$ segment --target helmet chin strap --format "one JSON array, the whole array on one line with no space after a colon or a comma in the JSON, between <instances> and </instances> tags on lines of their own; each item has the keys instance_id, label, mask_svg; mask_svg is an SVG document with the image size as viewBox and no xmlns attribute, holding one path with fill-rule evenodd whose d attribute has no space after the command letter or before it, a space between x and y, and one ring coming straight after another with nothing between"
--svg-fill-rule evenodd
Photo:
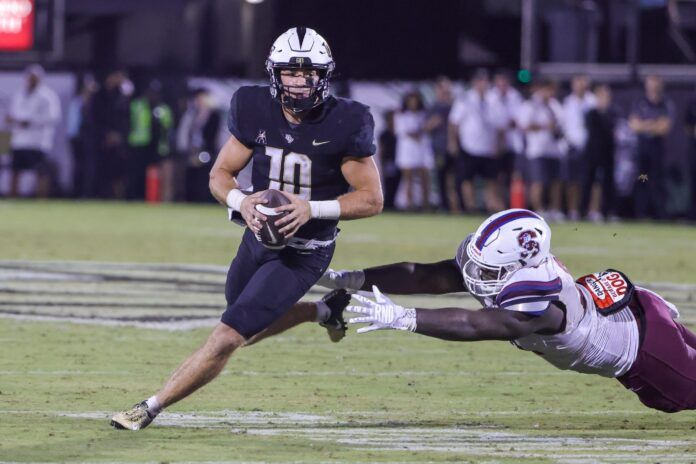
<instances>
[{"instance_id":1,"label":"helmet chin strap","mask_svg":"<svg viewBox=\"0 0 696 464\"><path fill-rule=\"evenodd\" d=\"M313 85L315 83L309 78L306 86L310 88L310 95L305 98L296 98L291 96L291 92L287 91L285 86L281 86L281 96L280 100L284 107L296 114L300 114L311 110L317 106L321 102L318 102L318 87Z\"/></svg>"}]
</instances>

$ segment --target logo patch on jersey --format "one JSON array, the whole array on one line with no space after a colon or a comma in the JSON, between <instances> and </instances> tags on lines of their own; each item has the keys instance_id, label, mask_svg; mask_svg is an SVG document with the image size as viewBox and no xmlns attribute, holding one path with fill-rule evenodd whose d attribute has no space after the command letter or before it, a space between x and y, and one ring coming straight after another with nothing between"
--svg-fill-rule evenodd
<instances>
[{"instance_id":1,"label":"logo patch on jersey","mask_svg":"<svg viewBox=\"0 0 696 464\"><path fill-rule=\"evenodd\" d=\"M517 238L519 245L525 250L521 252L521 259L527 259L532 258L538 254L540 250L540 246L538 241L536 240L537 236L536 232L532 230L527 230L520 233Z\"/></svg>"},{"instance_id":2,"label":"logo patch on jersey","mask_svg":"<svg viewBox=\"0 0 696 464\"><path fill-rule=\"evenodd\" d=\"M285 136L284 136L288 144L292 143L294 140L294 138L289 134L285 134Z\"/></svg>"},{"instance_id":3,"label":"logo patch on jersey","mask_svg":"<svg viewBox=\"0 0 696 464\"><path fill-rule=\"evenodd\" d=\"M632 298L634 291L634 286L626 276L619 271L611 269L605 271L591 274L581 277L575 281L588 290L593 300L596 310L601 314L605 316L619 311L628 305Z\"/></svg>"},{"instance_id":4,"label":"logo patch on jersey","mask_svg":"<svg viewBox=\"0 0 696 464\"><path fill-rule=\"evenodd\" d=\"M318 146L323 145L329 143L331 142L329 141L321 141L319 142L315 140L317 139L313 139L312 144L314 146Z\"/></svg>"},{"instance_id":5,"label":"logo patch on jersey","mask_svg":"<svg viewBox=\"0 0 696 464\"><path fill-rule=\"evenodd\" d=\"M256 143L265 145L267 143L266 132L265 130L259 130L259 132L255 140L257 142Z\"/></svg>"}]
</instances>

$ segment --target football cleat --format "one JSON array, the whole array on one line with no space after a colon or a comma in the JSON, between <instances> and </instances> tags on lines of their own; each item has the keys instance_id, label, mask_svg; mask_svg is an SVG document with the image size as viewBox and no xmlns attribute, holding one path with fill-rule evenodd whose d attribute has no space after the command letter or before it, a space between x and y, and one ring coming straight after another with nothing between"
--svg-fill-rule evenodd
<instances>
[{"instance_id":1,"label":"football cleat","mask_svg":"<svg viewBox=\"0 0 696 464\"><path fill-rule=\"evenodd\" d=\"M110 425L118 429L139 430L148 426L154 419L156 415L149 412L146 401L144 401L133 406L133 408L129 410L120 412L114 415L111 420Z\"/></svg>"},{"instance_id":2,"label":"football cleat","mask_svg":"<svg viewBox=\"0 0 696 464\"><path fill-rule=\"evenodd\" d=\"M345 337L347 326L343 316L344 310L351 300L351 296L343 289L338 289L332 291L324 296L321 300L330 308L330 317L319 325L326 328L330 339L334 343L338 342Z\"/></svg>"}]
</instances>

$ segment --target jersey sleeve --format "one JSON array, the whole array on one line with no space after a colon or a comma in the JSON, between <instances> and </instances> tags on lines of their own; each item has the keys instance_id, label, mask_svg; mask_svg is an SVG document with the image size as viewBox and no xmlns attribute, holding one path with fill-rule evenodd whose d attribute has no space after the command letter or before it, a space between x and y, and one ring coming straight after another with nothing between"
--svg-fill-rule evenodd
<instances>
[{"instance_id":1,"label":"jersey sleeve","mask_svg":"<svg viewBox=\"0 0 696 464\"><path fill-rule=\"evenodd\" d=\"M358 129L350 139L346 153L347 156L362 157L366 157L373 156L376 152L376 146L374 136L374 120L372 115L367 107L364 107L364 110L361 115L358 115L358 121L359 125Z\"/></svg>"},{"instance_id":2,"label":"jersey sleeve","mask_svg":"<svg viewBox=\"0 0 696 464\"><path fill-rule=\"evenodd\" d=\"M524 268L516 272L495 299L496 306L503 309L535 315L540 315L544 313L552 301L559 301L562 288L562 281L560 277L546 266L541 266L537 268Z\"/></svg>"},{"instance_id":3,"label":"jersey sleeve","mask_svg":"<svg viewBox=\"0 0 696 464\"><path fill-rule=\"evenodd\" d=\"M253 142L244 132L241 122L239 118L240 114L240 107L242 106L244 99L244 89L240 87L233 95L230 102L230 109L228 115L227 124L229 132L238 140L248 148L252 148Z\"/></svg>"}]
</instances>

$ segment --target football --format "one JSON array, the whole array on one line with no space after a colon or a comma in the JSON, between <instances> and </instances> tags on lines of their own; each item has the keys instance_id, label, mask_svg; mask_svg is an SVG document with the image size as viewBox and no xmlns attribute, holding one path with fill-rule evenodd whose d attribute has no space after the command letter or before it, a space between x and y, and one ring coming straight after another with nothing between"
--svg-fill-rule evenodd
<instances>
[{"instance_id":1,"label":"football","mask_svg":"<svg viewBox=\"0 0 696 464\"><path fill-rule=\"evenodd\" d=\"M262 245L268 249L277 250L283 249L287 243L287 239L283 234L279 232L280 227L275 226L275 222L288 214L287 212L278 213L273 210L280 206L288 204L291 202L286 196L279 191L274 189L270 189L263 192L261 198L267 200L267 203L260 205L256 205L256 209L267 217L267 220L262 222L262 227L259 234Z\"/></svg>"}]
</instances>

